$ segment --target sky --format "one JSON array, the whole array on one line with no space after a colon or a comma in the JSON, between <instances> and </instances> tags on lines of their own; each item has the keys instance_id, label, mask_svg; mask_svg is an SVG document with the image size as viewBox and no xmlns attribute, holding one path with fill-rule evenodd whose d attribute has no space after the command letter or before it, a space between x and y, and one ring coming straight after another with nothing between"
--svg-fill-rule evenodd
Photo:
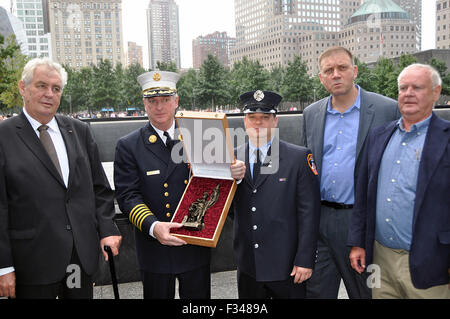
<instances>
[{"instance_id":1,"label":"sky","mask_svg":"<svg viewBox=\"0 0 450 319\"><path fill-rule=\"evenodd\" d=\"M180 38L181 52L181 68L192 68L192 40L199 36L203 36L218 31L222 32L226 31L230 37L235 37L234 0L175 0L179 7ZM122 0L123 13L122 11L124 39L124 49L126 50L128 40L134 42L143 47L143 51L144 67L148 68L148 49L146 15L146 10L150 0ZM423 40L422 49L426 50L435 48L435 4L436 0L423 0L422 19L422 36ZM8 8L10 0L0 0L0 6Z\"/></svg>"},{"instance_id":2,"label":"sky","mask_svg":"<svg viewBox=\"0 0 450 319\"><path fill-rule=\"evenodd\" d=\"M192 68L192 40L202 35L206 35L218 31L222 32L226 31L229 36L235 37L234 0L175 0L179 7L180 42L181 60L181 68ZM129 41L137 42L137 44L143 46L144 66L148 68L148 43L147 39L146 8L148 8L149 0L122 0L122 7L123 11L122 16L123 21L124 45Z\"/></svg>"}]
</instances>

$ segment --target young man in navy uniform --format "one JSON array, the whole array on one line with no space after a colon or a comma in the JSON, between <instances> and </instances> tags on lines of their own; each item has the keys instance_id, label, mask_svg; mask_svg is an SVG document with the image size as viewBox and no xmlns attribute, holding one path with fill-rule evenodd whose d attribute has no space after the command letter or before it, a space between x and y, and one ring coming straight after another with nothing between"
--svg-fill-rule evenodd
<instances>
[{"instance_id":1,"label":"young man in navy uniform","mask_svg":"<svg viewBox=\"0 0 450 319\"><path fill-rule=\"evenodd\" d=\"M276 93L264 91L253 91L242 94L240 98L244 106L244 124L250 141L237 149L238 159L243 159L245 153L246 175L238 186L234 200L234 249L238 267L238 288L239 298L304 298L306 294L305 282L311 276L315 262L320 212L320 192L314 160L309 150L280 140L274 135L278 122L277 107L282 98Z\"/></svg>"},{"instance_id":2,"label":"young man in navy uniform","mask_svg":"<svg viewBox=\"0 0 450 319\"><path fill-rule=\"evenodd\" d=\"M210 299L210 248L188 245L184 241L170 234L170 229L181 227L179 223L171 223L172 216L184 192L189 179L190 171L187 163L175 161L171 156L171 149L178 139L175 135L175 122L174 117L179 98L175 87L180 75L172 72L146 72L137 78L142 87L144 104L149 120L146 126L133 132L119 140L117 144L114 168L114 175L116 195L120 208L129 218L135 229L136 250L144 288L144 298L148 299L175 298L175 278L178 278L180 298L195 299ZM245 169L244 163L238 163L233 166L232 176L238 179Z\"/></svg>"}]
</instances>

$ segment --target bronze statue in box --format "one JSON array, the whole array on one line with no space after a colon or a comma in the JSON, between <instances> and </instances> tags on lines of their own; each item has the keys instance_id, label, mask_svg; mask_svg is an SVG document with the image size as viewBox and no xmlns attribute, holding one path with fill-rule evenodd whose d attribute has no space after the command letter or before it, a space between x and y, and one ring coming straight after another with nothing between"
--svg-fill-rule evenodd
<instances>
[{"instance_id":1,"label":"bronze statue in box","mask_svg":"<svg viewBox=\"0 0 450 319\"><path fill-rule=\"evenodd\" d=\"M219 197L220 193L220 183L213 190L210 196L208 191L204 192L203 196L193 202L190 206L188 210L188 214L183 219L182 223L184 227L191 230L195 230L199 231L204 228L204 218L208 209L212 207L217 201Z\"/></svg>"}]
</instances>

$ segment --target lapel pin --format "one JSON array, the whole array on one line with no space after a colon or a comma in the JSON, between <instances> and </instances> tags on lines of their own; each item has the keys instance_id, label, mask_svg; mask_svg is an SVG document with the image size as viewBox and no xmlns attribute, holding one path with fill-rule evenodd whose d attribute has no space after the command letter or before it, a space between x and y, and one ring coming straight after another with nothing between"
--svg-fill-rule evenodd
<instances>
[{"instance_id":1,"label":"lapel pin","mask_svg":"<svg viewBox=\"0 0 450 319\"><path fill-rule=\"evenodd\" d=\"M154 143L157 141L157 137L155 135L151 135L149 138L149 142L153 144Z\"/></svg>"}]
</instances>

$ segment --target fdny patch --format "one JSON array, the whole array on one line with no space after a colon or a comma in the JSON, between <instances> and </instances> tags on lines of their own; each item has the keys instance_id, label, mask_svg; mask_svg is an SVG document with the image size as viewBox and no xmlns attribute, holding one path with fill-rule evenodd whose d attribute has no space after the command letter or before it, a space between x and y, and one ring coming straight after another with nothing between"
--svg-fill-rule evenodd
<instances>
[{"instance_id":1,"label":"fdny patch","mask_svg":"<svg viewBox=\"0 0 450 319\"><path fill-rule=\"evenodd\" d=\"M315 175L317 176L318 174L317 168L313 157L313 154L308 154L307 161L309 166L311 170L314 174Z\"/></svg>"}]
</instances>

